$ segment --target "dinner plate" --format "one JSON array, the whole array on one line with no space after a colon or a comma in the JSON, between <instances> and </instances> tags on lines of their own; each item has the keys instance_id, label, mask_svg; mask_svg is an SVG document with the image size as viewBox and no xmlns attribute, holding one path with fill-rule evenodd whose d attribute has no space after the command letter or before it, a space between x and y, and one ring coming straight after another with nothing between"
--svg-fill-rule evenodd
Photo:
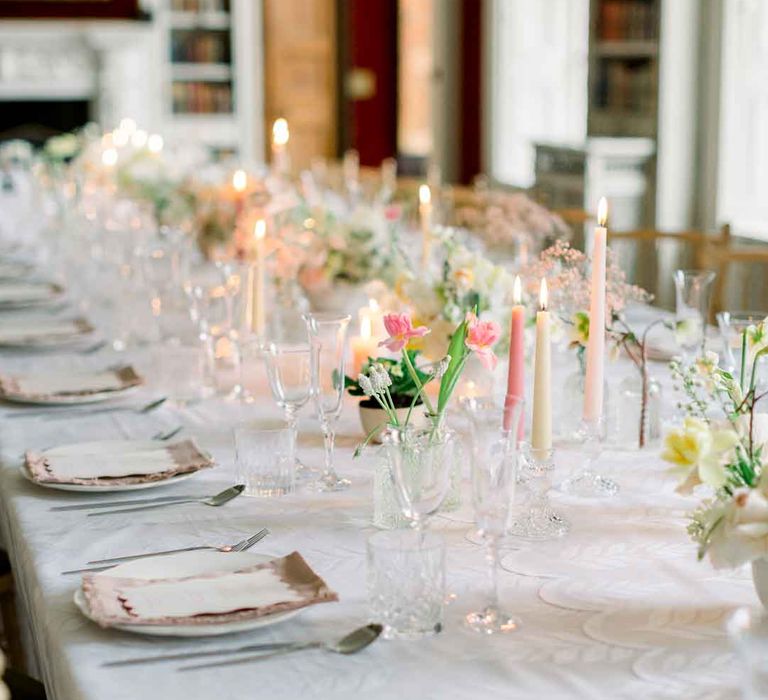
<instances>
[{"instance_id":1,"label":"dinner plate","mask_svg":"<svg viewBox=\"0 0 768 700\"><path fill-rule=\"evenodd\" d=\"M95 575L128 578L153 579L160 578L194 576L210 573L234 571L270 561L275 557L248 552L235 552L197 551L145 558L125 563ZM113 628L132 633L151 636L198 637L218 636L248 631L273 625L289 619L298 614L303 608L263 616L259 618L206 625L114 625ZM86 618L93 620L85 595L79 587L74 596L74 603Z\"/></svg>"},{"instance_id":2,"label":"dinner plate","mask_svg":"<svg viewBox=\"0 0 768 700\"><path fill-rule=\"evenodd\" d=\"M103 493L137 491L176 484L196 476L202 470L174 475L165 479L131 484L112 484L104 483L91 485L36 481L32 477L24 464L21 464L20 470L25 479L39 486L55 490L84 493ZM111 440L109 441L96 441L59 446L55 448L57 454L62 455L82 453L83 449L103 449L107 455L123 448L159 447L165 444L151 441Z\"/></svg>"},{"instance_id":3,"label":"dinner plate","mask_svg":"<svg viewBox=\"0 0 768 700\"><path fill-rule=\"evenodd\" d=\"M23 333L18 332L14 333L12 326L0 330L0 347L17 348L41 348L68 347L81 344L86 341L93 341L95 331L89 324L81 319L68 320L61 322L61 329L56 332L46 332L46 328L56 327L57 323L49 319L43 319L39 328L33 328L25 329ZM65 327L69 323L69 328Z\"/></svg>"},{"instance_id":4,"label":"dinner plate","mask_svg":"<svg viewBox=\"0 0 768 700\"><path fill-rule=\"evenodd\" d=\"M5 393L0 396L4 400L15 403L29 405L52 406L68 406L83 405L103 402L115 398L121 398L136 392L141 387L137 386L133 386L120 389L107 390L90 394L78 395L65 395L54 397L39 398L21 394Z\"/></svg>"}]
</instances>

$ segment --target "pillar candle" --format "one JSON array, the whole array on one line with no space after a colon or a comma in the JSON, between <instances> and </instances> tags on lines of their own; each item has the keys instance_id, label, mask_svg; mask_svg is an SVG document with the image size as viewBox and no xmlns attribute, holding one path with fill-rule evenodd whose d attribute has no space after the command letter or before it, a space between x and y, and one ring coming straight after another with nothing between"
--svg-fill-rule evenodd
<instances>
[{"instance_id":1,"label":"pillar candle","mask_svg":"<svg viewBox=\"0 0 768 700\"><path fill-rule=\"evenodd\" d=\"M350 339L350 344L352 355L352 376L357 375L369 357L376 357L377 353L377 339L372 335L373 323L370 307L364 307L359 311L360 325L360 335Z\"/></svg>"},{"instance_id":2,"label":"pillar candle","mask_svg":"<svg viewBox=\"0 0 768 700\"><path fill-rule=\"evenodd\" d=\"M254 296L253 305L252 329L258 337L263 337L265 328L265 304L266 282L265 257L264 247L265 243L266 225L264 219L257 219L255 226L254 233L256 253L253 292Z\"/></svg>"},{"instance_id":3,"label":"pillar candle","mask_svg":"<svg viewBox=\"0 0 768 700\"><path fill-rule=\"evenodd\" d=\"M422 236L422 264L426 269L429 264L431 255L432 235L431 231L432 225L432 215L431 192L428 185L422 184L419 188L419 211Z\"/></svg>"},{"instance_id":4,"label":"pillar candle","mask_svg":"<svg viewBox=\"0 0 768 700\"><path fill-rule=\"evenodd\" d=\"M513 298L514 304L511 315L510 332L509 364L503 426L505 432L513 429L511 423L513 415L513 410L517 402L524 397L524 341L525 309L521 302L521 284L520 277L516 276L514 281ZM521 417L518 428L518 440L523 439L524 421Z\"/></svg>"},{"instance_id":5,"label":"pillar candle","mask_svg":"<svg viewBox=\"0 0 768 700\"><path fill-rule=\"evenodd\" d=\"M601 198L598 209L598 225L595 230L592 257L592 273L590 293L589 333L586 354L586 371L584 397L583 418L586 423L598 422L602 415L603 405L605 344L606 284L606 257L607 229L605 225L607 220L607 204L605 198Z\"/></svg>"},{"instance_id":6,"label":"pillar candle","mask_svg":"<svg viewBox=\"0 0 768 700\"><path fill-rule=\"evenodd\" d=\"M548 299L546 280L542 278L540 290L540 308L536 317L536 339L533 396L532 436L531 444L534 451L544 451L552 448L551 370L550 323L550 315L547 309Z\"/></svg>"}]
</instances>

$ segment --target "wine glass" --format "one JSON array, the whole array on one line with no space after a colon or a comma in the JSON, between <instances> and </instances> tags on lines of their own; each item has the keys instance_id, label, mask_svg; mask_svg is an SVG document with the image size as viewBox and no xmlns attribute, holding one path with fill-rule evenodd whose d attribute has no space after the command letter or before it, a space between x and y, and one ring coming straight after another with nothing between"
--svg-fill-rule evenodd
<instances>
[{"instance_id":1,"label":"wine glass","mask_svg":"<svg viewBox=\"0 0 768 700\"><path fill-rule=\"evenodd\" d=\"M308 344L299 345L270 343L264 355L269 383L273 397L278 405L283 410L286 423L296 437L298 434L297 413L310 399L312 387L311 350ZM296 462L296 473L299 478L306 478L309 471L297 457Z\"/></svg>"},{"instance_id":2,"label":"wine glass","mask_svg":"<svg viewBox=\"0 0 768 700\"><path fill-rule=\"evenodd\" d=\"M519 628L520 620L500 608L498 589L499 540L504 535L514 498L517 475L517 455L516 440L514 436L498 432L493 440L480 435L474 435L472 457L472 491L476 522L480 533L486 544L489 570L489 589L485 606L481 610L468 613L464 619L468 627L483 634L508 633ZM514 410L519 411L519 403Z\"/></svg>"},{"instance_id":3,"label":"wine glass","mask_svg":"<svg viewBox=\"0 0 768 700\"><path fill-rule=\"evenodd\" d=\"M712 286L715 276L715 272L702 270L675 270L674 277L676 296L676 309L675 338L683 353L686 365L692 361L697 352L703 349L706 323L709 311Z\"/></svg>"},{"instance_id":4,"label":"wine glass","mask_svg":"<svg viewBox=\"0 0 768 700\"><path fill-rule=\"evenodd\" d=\"M304 317L310 341L311 355L311 391L324 437L325 459L324 468L315 485L318 491L333 491L344 490L350 486L350 481L339 477L335 472L333 462L335 439L335 426L343 405L347 331L351 317L347 315L326 313L307 313Z\"/></svg>"}]
</instances>

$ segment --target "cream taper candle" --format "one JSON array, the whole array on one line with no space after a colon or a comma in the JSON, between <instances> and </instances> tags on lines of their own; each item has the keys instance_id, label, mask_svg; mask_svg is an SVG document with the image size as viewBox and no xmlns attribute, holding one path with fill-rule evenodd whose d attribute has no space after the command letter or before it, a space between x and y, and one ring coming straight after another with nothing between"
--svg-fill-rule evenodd
<instances>
[{"instance_id":1,"label":"cream taper candle","mask_svg":"<svg viewBox=\"0 0 768 700\"><path fill-rule=\"evenodd\" d=\"M532 430L531 445L534 450L542 451L551 449L552 445L551 367L550 316L548 309L548 293L546 280L542 279L540 287L540 309L537 313L536 320L536 340L534 373Z\"/></svg>"}]
</instances>

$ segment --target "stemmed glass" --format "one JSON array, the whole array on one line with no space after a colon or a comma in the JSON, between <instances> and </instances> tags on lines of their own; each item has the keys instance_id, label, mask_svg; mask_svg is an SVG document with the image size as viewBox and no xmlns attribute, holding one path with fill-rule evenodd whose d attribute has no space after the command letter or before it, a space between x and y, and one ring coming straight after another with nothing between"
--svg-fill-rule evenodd
<instances>
[{"instance_id":1,"label":"stemmed glass","mask_svg":"<svg viewBox=\"0 0 768 700\"><path fill-rule=\"evenodd\" d=\"M675 338L683 353L686 364L690 363L696 353L702 349L704 343L706 322L709 310L713 282L716 274L712 271L694 270L675 270L674 277L676 296L676 315Z\"/></svg>"},{"instance_id":2,"label":"stemmed glass","mask_svg":"<svg viewBox=\"0 0 768 700\"><path fill-rule=\"evenodd\" d=\"M512 435L499 432L493 440L484 435L473 434L472 469L472 491L476 522L480 533L486 543L490 585L486 604L482 610L468 613L465 619L467 626L476 631L484 634L505 633L516 630L520 624L519 620L500 608L498 589L499 541L505 532L514 498L517 475L517 456L516 439ZM519 415L520 407L519 403L514 409Z\"/></svg>"},{"instance_id":3,"label":"stemmed glass","mask_svg":"<svg viewBox=\"0 0 768 700\"><path fill-rule=\"evenodd\" d=\"M326 313L309 314L304 315L310 342L311 354L311 391L324 437L325 459L324 468L315 485L318 491L333 491L344 490L350 486L350 481L339 477L335 471L333 463L335 439L335 426L343 406L347 332L351 316Z\"/></svg>"},{"instance_id":4,"label":"stemmed glass","mask_svg":"<svg viewBox=\"0 0 768 700\"><path fill-rule=\"evenodd\" d=\"M309 344L295 345L269 343L264 355L269 383L273 397L278 405L283 410L286 423L296 438L298 434L297 413L310 399L312 388L311 353ZM299 478L306 478L309 471L297 457L296 462L296 473Z\"/></svg>"}]
</instances>

